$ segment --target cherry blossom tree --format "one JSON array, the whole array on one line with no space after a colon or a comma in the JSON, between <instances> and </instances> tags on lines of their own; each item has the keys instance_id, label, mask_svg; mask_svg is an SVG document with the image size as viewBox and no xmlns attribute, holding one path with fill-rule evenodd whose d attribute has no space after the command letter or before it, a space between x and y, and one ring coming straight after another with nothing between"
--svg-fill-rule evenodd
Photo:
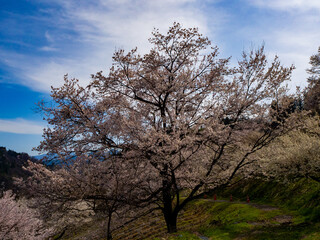
<instances>
[{"instance_id":1,"label":"cherry blossom tree","mask_svg":"<svg viewBox=\"0 0 320 240\"><path fill-rule=\"evenodd\" d=\"M320 182L320 127L319 123L320 121L319 116L305 116L299 127L280 137L267 147L258 153L259 164L261 165L262 174L267 177L274 179L289 180L294 180L302 178L308 178L318 182Z\"/></svg>"},{"instance_id":2,"label":"cherry blossom tree","mask_svg":"<svg viewBox=\"0 0 320 240\"><path fill-rule=\"evenodd\" d=\"M310 58L310 62L309 62L311 66L307 71L310 75L308 79L309 86L305 89L304 95L305 109L310 110L318 114L320 114L320 46L317 54L311 56Z\"/></svg>"},{"instance_id":3,"label":"cherry blossom tree","mask_svg":"<svg viewBox=\"0 0 320 240\"><path fill-rule=\"evenodd\" d=\"M127 177L121 179L119 183L127 179L126 183L135 195L135 204L151 203L161 210L167 225L168 232L176 232L177 215L187 203L200 196L209 189L228 184L235 176L256 160L250 157L256 152L269 144L286 130L286 120L277 118L277 110L271 114L270 105L272 101L276 104L286 93L283 83L289 80L293 67L283 67L276 56L269 66L263 47L243 54L236 67L229 67L229 59L219 58L218 47L210 47L210 41L199 33L197 28L184 28L175 22L165 35L155 30L150 41L153 46L149 53L140 56L135 48L127 53L123 50L116 51L113 56L113 65L106 76L101 71L92 76L92 81L87 87L79 86L76 79L70 79L65 75L65 84L58 88L52 88L53 105L42 103L39 106L50 126L44 130L44 140L37 149L55 154L61 158L75 162L81 157L88 156L105 156L103 162L107 162L111 151L116 152L113 157L121 162L121 171L125 172ZM99 171L99 178L108 179L108 172ZM139 169L138 174L134 174L128 169ZM185 190L186 197L180 198L181 190ZM82 183L91 187L89 180ZM70 167L70 163L63 166Z\"/></svg>"},{"instance_id":4,"label":"cherry blossom tree","mask_svg":"<svg viewBox=\"0 0 320 240\"><path fill-rule=\"evenodd\" d=\"M95 154L90 156L86 155L77 156L75 161L71 163L71 159L64 159L65 165L54 170L50 169L42 164L29 161L29 166L25 169L34 174L26 180L17 178L16 182L22 189L26 190L26 194L34 200L34 206L39 209L43 217L63 233L66 226L81 224L81 222L90 219L90 218L102 223L106 230L103 235L109 240L112 240L112 233L114 230L138 217L145 212L150 203L145 204L141 203L136 207L134 195L136 195L138 190L135 186L144 187L140 179L132 176L141 174L141 167L132 165L130 169L123 167L124 163L121 158L117 158L108 154L108 160L104 161L102 155ZM60 161L64 158L60 155Z\"/></svg>"},{"instance_id":5,"label":"cherry blossom tree","mask_svg":"<svg viewBox=\"0 0 320 240\"><path fill-rule=\"evenodd\" d=\"M43 222L37 218L37 212L20 203L15 200L15 195L10 191L6 191L0 199L0 239L6 240L13 239L37 239L41 240L46 238L50 232L48 229L47 232L44 228Z\"/></svg>"}]
</instances>

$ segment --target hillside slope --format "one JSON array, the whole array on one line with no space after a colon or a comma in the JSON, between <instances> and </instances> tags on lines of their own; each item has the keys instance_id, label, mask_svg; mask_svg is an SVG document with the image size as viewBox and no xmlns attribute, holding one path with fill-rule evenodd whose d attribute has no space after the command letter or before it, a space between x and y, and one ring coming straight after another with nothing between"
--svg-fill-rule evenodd
<instances>
[{"instance_id":1,"label":"hillside slope","mask_svg":"<svg viewBox=\"0 0 320 240\"><path fill-rule=\"evenodd\" d=\"M22 167L27 163L27 160L32 160L34 159L27 154L25 153L18 153L14 151L10 150L8 150L4 147L0 147L0 190L4 190L13 189L15 188L13 182L13 177L23 177L27 176L26 170L25 172Z\"/></svg>"},{"instance_id":2,"label":"hillside slope","mask_svg":"<svg viewBox=\"0 0 320 240\"><path fill-rule=\"evenodd\" d=\"M160 212L151 214L140 219L113 233L114 240L187 240L198 239L209 240L295 240L301 239L306 240L316 240L320 239L320 218L318 218L320 202L319 194L320 192L320 184L306 179L302 179L296 182L284 184L283 183L258 181L257 180L245 182L223 191L216 193L219 200L214 200L213 195L208 196L204 199L199 199L192 202L178 215L178 233L170 235L166 233L166 228ZM97 230L97 223L93 223L88 225L82 226L67 233L62 239L102 239L103 233L101 230ZM246 202L248 193L250 193L250 203ZM230 203L230 195L234 197Z\"/></svg>"}]
</instances>

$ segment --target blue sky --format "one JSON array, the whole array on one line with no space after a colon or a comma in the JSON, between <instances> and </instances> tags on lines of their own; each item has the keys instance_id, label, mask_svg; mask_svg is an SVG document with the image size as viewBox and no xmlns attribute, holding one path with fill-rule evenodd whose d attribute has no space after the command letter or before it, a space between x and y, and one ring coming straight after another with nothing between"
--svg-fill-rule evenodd
<instances>
[{"instance_id":1,"label":"blue sky","mask_svg":"<svg viewBox=\"0 0 320 240\"><path fill-rule=\"evenodd\" d=\"M137 46L140 52L145 53L151 47L147 41L154 26L165 32L174 21L179 22L185 27L198 27L201 33L209 37L213 44L218 46L223 57L232 56L233 62L238 59L242 51L265 44L266 51L270 60L276 53L284 65L296 65L289 87L294 91L295 86L305 87L309 57L316 52L320 44L320 0L314 0L89 0L0 0L0 145L19 152L26 152L32 155L37 155L30 150L40 143L42 130L46 125L41 116L34 112L35 103L43 99L49 99L50 86L59 87L63 81L63 75L67 73L72 77L79 78L81 84L87 84L90 80L90 74L102 70L106 73L111 65L111 57L115 49L123 48L129 50Z\"/></svg>"}]
</instances>

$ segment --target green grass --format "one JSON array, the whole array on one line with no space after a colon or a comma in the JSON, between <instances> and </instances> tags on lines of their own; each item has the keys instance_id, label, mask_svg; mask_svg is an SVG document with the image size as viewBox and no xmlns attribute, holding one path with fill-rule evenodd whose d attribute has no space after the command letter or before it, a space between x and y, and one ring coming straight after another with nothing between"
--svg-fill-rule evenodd
<instances>
[{"instance_id":1,"label":"green grass","mask_svg":"<svg viewBox=\"0 0 320 240\"><path fill-rule=\"evenodd\" d=\"M303 239L305 240L319 240L320 238L320 231L318 232L312 233L308 235Z\"/></svg>"},{"instance_id":2,"label":"green grass","mask_svg":"<svg viewBox=\"0 0 320 240\"><path fill-rule=\"evenodd\" d=\"M319 235L320 223L316 224L312 224L305 221L298 223L293 222L282 224L276 220L281 216L287 216L291 213L287 210L277 209L265 210L259 208L259 205L252 205L244 203L224 202L216 202L201 199L191 202L180 217L178 225L179 232L174 234L166 234L165 226L160 217L156 224L153 220L156 215L148 216L139 220L123 229L125 234L116 236L116 234L114 239L151 240L200 240L199 236L204 236L211 240L231 240L235 239L248 240L294 240L298 239L309 240L319 240ZM135 229L141 228L141 224L144 224L143 232L138 233ZM200 223L196 223L200 218L204 220ZM292 222L295 218L292 215ZM78 233L78 237L83 234ZM152 223L149 227L148 222Z\"/></svg>"},{"instance_id":3,"label":"green grass","mask_svg":"<svg viewBox=\"0 0 320 240\"><path fill-rule=\"evenodd\" d=\"M211 196L207 199L199 199L189 203L183 211L178 215L178 228L179 232L174 234L167 234L165 224L161 213L154 213L139 220L114 233L114 239L129 240L200 240L199 236L203 236L211 240L312 240L316 240L320 239L320 224L318 216L320 215L320 184L307 180L301 180L294 183L282 184L276 182L250 181L218 193L218 200L225 198L225 201L213 201ZM245 203L247 193L250 196L251 202L250 204ZM231 193L235 201L230 203L228 200Z\"/></svg>"},{"instance_id":4,"label":"green grass","mask_svg":"<svg viewBox=\"0 0 320 240\"><path fill-rule=\"evenodd\" d=\"M202 235L207 237L211 240L230 240L234 239L257 240L290 240L303 239L316 240L320 239L318 230L319 228L319 224L314 224L309 222L295 223L296 222L288 223L281 223L276 221L277 217L286 216L289 214L287 210L282 210L278 209L265 211L246 204L222 202L220 203L214 203L207 211L210 216L206 225L204 225L197 230ZM292 216L292 221L294 220L294 216Z\"/></svg>"},{"instance_id":5,"label":"green grass","mask_svg":"<svg viewBox=\"0 0 320 240\"><path fill-rule=\"evenodd\" d=\"M179 233L175 234L177 236L173 236L169 237L169 240L199 240L199 237L197 235L187 232L177 232Z\"/></svg>"},{"instance_id":6,"label":"green grass","mask_svg":"<svg viewBox=\"0 0 320 240\"><path fill-rule=\"evenodd\" d=\"M259 226L266 224L274 224L273 218L284 213L280 210L265 211L252 206L248 204L235 203L225 202L217 202L212 205L212 207L206 211L210 216L206 224L202 226L199 230L201 234L212 239L217 239L226 240L233 239L238 236L242 234L246 234L250 233L254 229L259 228Z\"/></svg>"},{"instance_id":7,"label":"green grass","mask_svg":"<svg viewBox=\"0 0 320 240\"><path fill-rule=\"evenodd\" d=\"M233 239L232 234L223 229L217 228L208 228L201 232L204 236L210 237L210 239L215 240L229 240Z\"/></svg>"},{"instance_id":8,"label":"green grass","mask_svg":"<svg viewBox=\"0 0 320 240\"><path fill-rule=\"evenodd\" d=\"M231 188L218 192L220 198L228 199L231 194L234 200L245 201L247 195L257 203L278 206L279 209L265 210L258 205L224 202L216 203L207 211L210 215L207 225L202 226L199 231L202 235L206 236L212 240L225 240L234 239L261 240L278 239L276 240L307 239L312 240L319 239L320 219L320 184L314 181L306 179L302 179L298 181L284 184L276 182L250 181L235 185ZM286 222L280 222L282 218Z\"/></svg>"},{"instance_id":9,"label":"green grass","mask_svg":"<svg viewBox=\"0 0 320 240\"><path fill-rule=\"evenodd\" d=\"M251 200L262 203L272 204L292 212L297 212L297 215L303 216L305 221L317 221L320 217L320 183L309 179L301 179L297 181L285 183L281 183L274 181L265 181L253 179L234 185L230 188L218 192L221 196L228 197L231 193L236 198L244 200L248 194Z\"/></svg>"},{"instance_id":10,"label":"green grass","mask_svg":"<svg viewBox=\"0 0 320 240\"><path fill-rule=\"evenodd\" d=\"M216 202L209 211L211 215L210 221L213 221L218 222L221 224L233 224L242 221L253 221L258 220L259 216L260 216L261 212L260 210L249 205L237 203L233 204L231 204L227 202Z\"/></svg>"},{"instance_id":11,"label":"green grass","mask_svg":"<svg viewBox=\"0 0 320 240\"><path fill-rule=\"evenodd\" d=\"M300 224L298 225L285 225L264 227L263 229L256 229L248 234L246 238L244 239L249 240L275 240L273 239L280 240L296 240L301 239L305 240L305 239L317 240L320 238L316 238L315 232L317 228L313 225L305 224ZM306 238L306 236L310 236L308 237Z\"/></svg>"}]
</instances>

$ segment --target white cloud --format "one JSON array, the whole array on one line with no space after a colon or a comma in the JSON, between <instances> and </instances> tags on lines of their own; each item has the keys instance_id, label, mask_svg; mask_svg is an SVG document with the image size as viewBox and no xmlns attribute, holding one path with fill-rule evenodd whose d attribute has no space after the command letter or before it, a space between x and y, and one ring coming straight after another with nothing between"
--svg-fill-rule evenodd
<instances>
[{"instance_id":1,"label":"white cloud","mask_svg":"<svg viewBox=\"0 0 320 240\"><path fill-rule=\"evenodd\" d=\"M45 38L46 38L48 42L54 42L54 40L52 36L51 35L50 33L49 35L49 31L46 31L45 34Z\"/></svg>"},{"instance_id":2,"label":"white cloud","mask_svg":"<svg viewBox=\"0 0 320 240\"><path fill-rule=\"evenodd\" d=\"M53 51L57 51L58 49L54 47L48 46L44 46L40 48L39 49L39 50L49 52Z\"/></svg>"},{"instance_id":3,"label":"white cloud","mask_svg":"<svg viewBox=\"0 0 320 240\"><path fill-rule=\"evenodd\" d=\"M115 49L122 48L129 50L137 46L140 53L146 53L151 47L148 40L154 27L159 28L161 32L167 31L174 21L183 23L183 27L199 27L200 32L205 35L209 35L209 31L207 19L200 6L202 1L198 0L155 0L151 1L147 0L123 0L119 1L109 0L81 1L75 0L63 1L65 0L54 0L55 4L59 4L62 10L53 15L55 19L51 19L53 26L63 29L67 28L76 35L73 38L66 40L79 46L76 50L64 49L64 43L56 39L59 38L57 30L51 31L46 30L44 35L49 45L37 49L50 53L59 52L59 57L53 55L49 58L41 58L34 56L26 56L23 58L11 58L9 51L5 54L20 73L20 78L23 79L22 83L35 90L46 92L50 91L50 86L60 86L63 80L63 75L68 73L70 77L74 77L79 78L82 84L87 84L90 80L90 75L102 70L107 71L111 65L111 58ZM219 14L216 14L216 22L219 22ZM67 51L64 55L63 51Z\"/></svg>"},{"instance_id":4,"label":"white cloud","mask_svg":"<svg viewBox=\"0 0 320 240\"><path fill-rule=\"evenodd\" d=\"M26 120L20 118L16 119L6 120L0 119L0 132L14 133L21 134L42 134L44 126L40 123Z\"/></svg>"},{"instance_id":5,"label":"white cloud","mask_svg":"<svg viewBox=\"0 0 320 240\"><path fill-rule=\"evenodd\" d=\"M277 10L288 11L294 10L303 11L315 10L320 11L320 1L318 0L249 0L250 3L259 7L264 7L273 9Z\"/></svg>"},{"instance_id":6,"label":"white cloud","mask_svg":"<svg viewBox=\"0 0 320 240\"><path fill-rule=\"evenodd\" d=\"M243 0L244 5L254 12L257 7L261 8L257 19L252 19L252 24L243 25L236 29L234 34L229 29L235 23L225 19L236 21L244 18L240 11L228 11L223 5L223 0L96 0L92 1L64 0L47 0L60 5L59 11L47 14L54 17L48 21L52 24L50 32L47 27L43 32L48 44L37 49L51 56L45 57L31 56L9 52L0 51L0 60L14 69L19 75L21 83L37 91L49 92L51 84L56 87L62 84L64 74L68 73L70 77L80 78L80 84L87 84L90 80L90 75L101 70L107 72L111 64L111 57L116 48L124 48L128 50L137 46L140 53L145 53L151 47L148 40L154 27L158 28L164 33L174 21L182 23L184 27L199 27L200 32L210 37L213 42L219 41L219 32L225 32L230 37L219 44L224 49L231 49L240 42L244 42L243 48L247 48L252 43L259 45L265 40L267 52L277 53L285 65L295 64L297 68L294 72L292 86L303 84L307 76L305 70L308 66L309 56L316 52L319 44L320 34L316 26L320 25L319 14L313 10L320 10L320 0L315 1L307 0ZM70 30L71 35L59 34L66 29ZM239 54L242 49L234 49L233 56ZM274 10L289 11L289 14L280 12ZM263 15L267 11L272 14ZM219 3L217 7L214 3Z\"/></svg>"},{"instance_id":7,"label":"white cloud","mask_svg":"<svg viewBox=\"0 0 320 240\"><path fill-rule=\"evenodd\" d=\"M269 39L270 44L273 52L279 56L283 64L287 66L293 64L296 68L293 72L292 81L289 85L294 92L296 86L300 86L303 88L307 86L307 76L306 69L310 67L309 62L310 56L316 53L319 45L318 39L320 39L320 32L316 31L312 31L308 29L296 28L294 31L275 29L272 35Z\"/></svg>"},{"instance_id":8,"label":"white cloud","mask_svg":"<svg viewBox=\"0 0 320 240\"><path fill-rule=\"evenodd\" d=\"M320 0L245 0L249 5L260 8L259 11L259 18L255 21L259 23L255 28L251 28L242 34L248 34L248 31L251 36L256 36L266 42L267 50L270 53L277 54L284 65L287 66L294 64L296 68L293 72L292 81L289 85L292 92L295 91L295 86L305 87L308 84L306 80L308 76L306 70L309 66L309 59L311 55L315 54L320 44L319 42L320 36L319 28L320 28Z\"/></svg>"}]
</instances>

